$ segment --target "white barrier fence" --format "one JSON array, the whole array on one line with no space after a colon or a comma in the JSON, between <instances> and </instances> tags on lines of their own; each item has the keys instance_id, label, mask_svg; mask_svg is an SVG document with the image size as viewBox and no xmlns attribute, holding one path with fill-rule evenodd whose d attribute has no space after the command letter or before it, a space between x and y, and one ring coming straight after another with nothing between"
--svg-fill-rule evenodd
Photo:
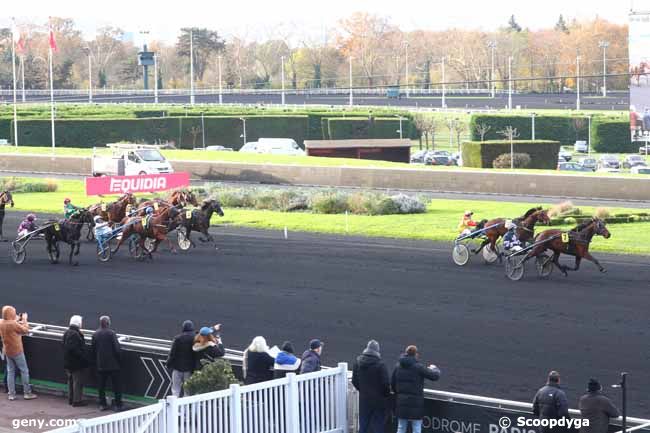
<instances>
[{"instance_id":1,"label":"white barrier fence","mask_svg":"<svg viewBox=\"0 0 650 433\"><path fill-rule=\"evenodd\" d=\"M337 367L303 375L289 374L284 378L247 386L233 385L226 390L180 398L170 397L152 405L107 416L86 420L80 420L77 425L49 431L52 433L348 433L347 398L348 376L347 363L340 363Z\"/></svg>"}]
</instances>

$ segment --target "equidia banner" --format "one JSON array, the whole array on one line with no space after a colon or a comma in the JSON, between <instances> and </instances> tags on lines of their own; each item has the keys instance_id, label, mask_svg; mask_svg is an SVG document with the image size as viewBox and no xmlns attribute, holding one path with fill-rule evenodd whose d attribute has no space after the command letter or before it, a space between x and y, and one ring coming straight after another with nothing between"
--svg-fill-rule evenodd
<instances>
[{"instance_id":1,"label":"equidia banner","mask_svg":"<svg viewBox=\"0 0 650 433\"><path fill-rule=\"evenodd\" d=\"M160 174L129 176L118 176L88 177L85 179L86 191L86 195L104 195L145 192L152 192L163 191L188 186L190 183L190 177L189 173L183 172L168 174Z\"/></svg>"}]
</instances>

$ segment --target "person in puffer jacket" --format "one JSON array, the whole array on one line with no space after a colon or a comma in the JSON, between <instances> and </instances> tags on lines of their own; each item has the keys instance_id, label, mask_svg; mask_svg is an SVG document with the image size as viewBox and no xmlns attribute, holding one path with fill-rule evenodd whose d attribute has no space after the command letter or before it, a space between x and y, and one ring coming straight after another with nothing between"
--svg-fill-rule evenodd
<instances>
[{"instance_id":1,"label":"person in puffer jacket","mask_svg":"<svg viewBox=\"0 0 650 433\"><path fill-rule=\"evenodd\" d=\"M287 341L282 344L281 350L275 358L274 369L274 379L285 378L287 373L297 373L301 363L301 360L294 355L294 348L291 342Z\"/></svg>"}]
</instances>

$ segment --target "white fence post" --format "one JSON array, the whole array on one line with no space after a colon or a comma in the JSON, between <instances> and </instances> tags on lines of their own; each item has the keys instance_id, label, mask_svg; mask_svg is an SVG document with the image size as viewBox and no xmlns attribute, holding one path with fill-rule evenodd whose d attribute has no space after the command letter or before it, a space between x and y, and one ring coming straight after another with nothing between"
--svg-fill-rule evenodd
<instances>
[{"instance_id":1,"label":"white fence post","mask_svg":"<svg viewBox=\"0 0 650 433\"><path fill-rule=\"evenodd\" d=\"M300 406L298 384L295 373L289 373L285 376L288 378L288 383L286 389L286 417L287 433L299 433L300 429Z\"/></svg>"},{"instance_id":2,"label":"white fence post","mask_svg":"<svg viewBox=\"0 0 650 433\"><path fill-rule=\"evenodd\" d=\"M232 384L230 387L231 394L230 397L230 433L242 433L242 407L240 385L236 384Z\"/></svg>"},{"instance_id":3,"label":"white fence post","mask_svg":"<svg viewBox=\"0 0 650 433\"><path fill-rule=\"evenodd\" d=\"M338 384L336 397L337 411L337 427L344 433L348 433L347 404L348 376L348 370L347 363L338 363L337 386Z\"/></svg>"},{"instance_id":4,"label":"white fence post","mask_svg":"<svg viewBox=\"0 0 650 433\"><path fill-rule=\"evenodd\" d=\"M179 422L177 397L173 396L168 396L165 401L166 401L166 428L167 433L178 433L179 429Z\"/></svg>"}]
</instances>

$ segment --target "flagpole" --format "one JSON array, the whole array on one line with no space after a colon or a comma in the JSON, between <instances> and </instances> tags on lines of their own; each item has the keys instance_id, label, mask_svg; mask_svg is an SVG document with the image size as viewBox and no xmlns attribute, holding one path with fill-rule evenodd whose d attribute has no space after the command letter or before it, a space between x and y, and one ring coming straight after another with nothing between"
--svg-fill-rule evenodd
<instances>
[{"instance_id":1,"label":"flagpole","mask_svg":"<svg viewBox=\"0 0 650 433\"><path fill-rule=\"evenodd\" d=\"M22 102L24 103L26 102L25 87L25 77L24 56L24 50L22 55L21 53L20 59L21 69L21 73L22 79L21 77L22 91Z\"/></svg>"},{"instance_id":2,"label":"flagpole","mask_svg":"<svg viewBox=\"0 0 650 433\"><path fill-rule=\"evenodd\" d=\"M12 32L12 60L13 82L13 104L14 126L14 144L17 148L18 144L18 139L17 116L17 95L16 72L15 56L16 40L16 34L15 36L16 28L14 21Z\"/></svg>"},{"instance_id":3,"label":"flagpole","mask_svg":"<svg viewBox=\"0 0 650 433\"><path fill-rule=\"evenodd\" d=\"M49 64L50 76L51 110L51 130L52 152L54 155L55 146L56 148L55 141L55 134L54 111L54 106L53 83L53 52L50 44L49 51Z\"/></svg>"}]
</instances>

